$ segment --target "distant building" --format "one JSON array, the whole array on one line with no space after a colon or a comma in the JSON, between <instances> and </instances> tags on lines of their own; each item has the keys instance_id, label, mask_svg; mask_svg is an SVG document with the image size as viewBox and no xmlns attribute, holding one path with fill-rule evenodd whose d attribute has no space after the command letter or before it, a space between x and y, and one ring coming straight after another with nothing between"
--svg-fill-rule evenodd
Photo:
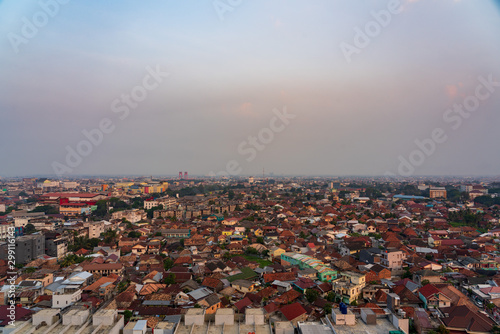
<instances>
[{"instance_id":1,"label":"distant building","mask_svg":"<svg viewBox=\"0 0 500 334\"><path fill-rule=\"evenodd\" d=\"M445 188L443 187L431 187L429 191L429 197L432 198L445 198L447 197L447 193Z\"/></svg>"}]
</instances>

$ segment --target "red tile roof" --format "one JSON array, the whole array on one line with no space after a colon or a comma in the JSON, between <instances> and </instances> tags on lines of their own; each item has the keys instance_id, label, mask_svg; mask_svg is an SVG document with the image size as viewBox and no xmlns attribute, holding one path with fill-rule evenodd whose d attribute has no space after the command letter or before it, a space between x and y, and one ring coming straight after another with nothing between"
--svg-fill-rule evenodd
<instances>
[{"instance_id":1,"label":"red tile roof","mask_svg":"<svg viewBox=\"0 0 500 334\"><path fill-rule=\"evenodd\" d=\"M296 302L296 303L286 305L280 309L280 312L284 315L287 320L291 321L307 312L304 308L300 303Z\"/></svg>"}]
</instances>

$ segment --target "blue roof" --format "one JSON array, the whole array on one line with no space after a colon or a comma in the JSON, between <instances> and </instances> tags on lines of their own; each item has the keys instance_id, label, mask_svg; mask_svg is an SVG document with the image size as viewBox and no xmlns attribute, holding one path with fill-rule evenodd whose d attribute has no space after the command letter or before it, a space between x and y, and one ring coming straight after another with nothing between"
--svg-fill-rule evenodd
<instances>
[{"instance_id":1,"label":"blue roof","mask_svg":"<svg viewBox=\"0 0 500 334\"><path fill-rule=\"evenodd\" d=\"M422 196L406 195L394 195L394 198L407 199L424 199L426 198Z\"/></svg>"}]
</instances>

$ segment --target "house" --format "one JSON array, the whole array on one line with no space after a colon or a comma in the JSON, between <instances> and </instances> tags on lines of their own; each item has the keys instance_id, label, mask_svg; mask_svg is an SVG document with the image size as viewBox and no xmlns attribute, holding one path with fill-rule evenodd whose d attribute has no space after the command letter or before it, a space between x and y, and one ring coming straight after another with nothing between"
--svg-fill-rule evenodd
<instances>
[{"instance_id":1,"label":"house","mask_svg":"<svg viewBox=\"0 0 500 334\"><path fill-rule=\"evenodd\" d=\"M255 283L248 280L241 279L237 279L231 283L231 286L235 289L243 293L245 293L254 292L256 288Z\"/></svg>"},{"instance_id":2,"label":"house","mask_svg":"<svg viewBox=\"0 0 500 334\"><path fill-rule=\"evenodd\" d=\"M270 251L270 255L275 258L280 258L282 253L283 255L286 252L285 249L278 247L272 247Z\"/></svg>"},{"instance_id":3,"label":"house","mask_svg":"<svg viewBox=\"0 0 500 334\"><path fill-rule=\"evenodd\" d=\"M413 276L413 281L418 284L422 285L423 280L424 281L428 281L430 283L440 283L441 281L441 274L438 273L434 271L425 269L426 270L420 270L414 273Z\"/></svg>"},{"instance_id":4,"label":"house","mask_svg":"<svg viewBox=\"0 0 500 334\"><path fill-rule=\"evenodd\" d=\"M205 298L205 299L198 301L198 304L205 309L206 314L215 314L215 313L221 306L221 302L219 297L214 293Z\"/></svg>"},{"instance_id":5,"label":"house","mask_svg":"<svg viewBox=\"0 0 500 334\"><path fill-rule=\"evenodd\" d=\"M279 312L289 321L295 326L297 326L297 323L300 322L305 321L307 318L307 312L301 304L297 302L294 303L286 305L279 309Z\"/></svg>"},{"instance_id":6,"label":"house","mask_svg":"<svg viewBox=\"0 0 500 334\"><path fill-rule=\"evenodd\" d=\"M465 305L460 306L455 306L447 308L443 308L441 311L446 315L441 320L446 327L446 328L454 333L473 333L482 334L491 333L493 327L495 323L485 315L479 312L471 310L470 308Z\"/></svg>"},{"instance_id":7,"label":"house","mask_svg":"<svg viewBox=\"0 0 500 334\"><path fill-rule=\"evenodd\" d=\"M366 274L366 281L368 282L379 281L383 279L391 279L392 275L390 270L378 264L375 264L369 268L369 270Z\"/></svg>"},{"instance_id":8,"label":"house","mask_svg":"<svg viewBox=\"0 0 500 334\"><path fill-rule=\"evenodd\" d=\"M132 247L132 253L136 255L141 255L146 253L148 248L147 244L143 243L138 243Z\"/></svg>"},{"instance_id":9,"label":"house","mask_svg":"<svg viewBox=\"0 0 500 334\"><path fill-rule=\"evenodd\" d=\"M431 284L427 284L418 290L418 296L424 303L425 308L429 309L430 308L445 308L451 306L451 298L447 296L434 286Z\"/></svg>"},{"instance_id":10,"label":"house","mask_svg":"<svg viewBox=\"0 0 500 334\"><path fill-rule=\"evenodd\" d=\"M316 284L314 281L309 278L305 277L299 277L293 284L296 289L303 293L305 293L306 290L312 288L316 286Z\"/></svg>"},{"instance_id":11,"label":"house","mask_svg":"<svg viewBox=\"0 0 500 334\"><path fill-rule=\"evenodd\" d=\"M276 289L281 294L282 294L292 289L292 287L291 283L287 282L283 282L278 280L274 280L271 284L272 287Z\"/></svg>"},{"instance_id":12,"label":"house","mask_svg":"<svg viewBox=\"0 0 500 334\"><path fill-rule=\"evenodd\" d=\"M206 276L201 284L202 286L210 288L217 292L221 291L224 287L224 283L220 280L212 277Z\"/></svg>"}]
</instances>

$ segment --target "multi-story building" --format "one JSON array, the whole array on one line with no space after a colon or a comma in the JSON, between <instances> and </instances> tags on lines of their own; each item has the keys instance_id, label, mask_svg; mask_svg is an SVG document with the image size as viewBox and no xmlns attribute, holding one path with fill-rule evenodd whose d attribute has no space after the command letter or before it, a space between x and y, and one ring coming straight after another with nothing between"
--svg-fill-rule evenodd
<instances>
[{"instance_id":1,"label":"multi-story building","mask_svg":"<svg viewBox=\"0 0 500 334\"><path fill-rule=\"evenodd\" d=\"M144 209L148 210L154 207L161 206L165 209L172 209L176 207L177 203L177 202L176 198L172 197L165 197L156 199L149 200L145 200L144 203Z\"/></svg>"},{"instance_id":2,"label":"multi-story building","mask_svg":"<svg viewBox=\"0 0 500 334\"><path fill-rule=\"evenodd\" d=\"M105 232L105 223L104 221L101 221L97 222L91 222L88 227L89 229L88 235L90 239L95 238L99 238L101 234Z\"/></svg>"},{"instance_id":3,"label":"multi-story building","mask_svg":"<svg viewBox=\"0 0 500 334\"><path fill-rule=\"evenodd\" d=\"M133 210L129 210L119 211L112 213L112 219L121 219L125 218L128 221L132 223L136 223L144 219L146 219L147 215L147 214L144 210L134 209Z\"/></svg>"},{"instance_id":4,"label":"multi-story building","mask_svg":"<svg viewBox=\"0 0 500 334\"><path fill-rule=\"evenodd\" d=\"M57 236L59 237L48 239L46 239L46 254L50 256L55 257L59 259L63 257L67 254L68 250L68 239L67 237Z\"/></svg>"},{"instance_id":5,"label":"multi-story building","mask_svg":"<svg viewBox=\"0 0 500 334\"><path fill-rule=\"evenodd\" d=\"M31 234L33 235L20 236L15 239L15 258L16 264L25 264L37 258L45 253L45 236L42 234ZM2 251L0 256L6 259L8 252L4 252Z\"/></svg>"},{"instance_id":6,"label":"multi-story building","mask_svg":"<svg viewBox=\"0 0 500 334\"><path fill-rule=\"evenodd\" d=\"M445 188L443 187L431 187L429 190L429 197L432 198L445 198L447 197L447 193Z\"/></svg>"},{"instance_id":7,"label":"multi-story building","mask_svg":"<svg viewBox=\"0 0 500 334\"><path fill-rule=\"evenodd\" d=\"M95 205L95 202L67 202L69 203L65 203L61 204L59 209L61 214L65 216L76 216L84 214L90 214L93 210L97 208Z\"/></svg>"},{"instance_id":8,"label":"multi-story building","mask_svg":"<svg viewBox=\"0 0 500 334\"><path fill-rule=\"evenodd\" d=\"M347 303L351 303L356 300L363 293L363 289L366 285L366 276L363 274L355 272L346 271L341 273L341 277L339 279L332 282L332 290L337 294L341 296L343 301Z\"/></svg>"},{"instance_id":9,"label":"multi-story building","mask_svg":"<svg viewBox=\"0 0 500 334\"><path fill-rule=\"evenodd\" d=\"M387 250L389 251L382 252L381 265L386 267L392 270L395 269L402 269L404 257L404 253L402 251L394 250Z\"/></svg>"},{"instance_id":10,"label":"multi-story building","mask_svg":"<svg viewBox=\"0 0 500 334\"><path fill-rule=\"evenodd\" d=\"M167 229L161 231L162 235L168 238L188 238L191 236L190 229Z\"/></svg>"}]
</instances>

